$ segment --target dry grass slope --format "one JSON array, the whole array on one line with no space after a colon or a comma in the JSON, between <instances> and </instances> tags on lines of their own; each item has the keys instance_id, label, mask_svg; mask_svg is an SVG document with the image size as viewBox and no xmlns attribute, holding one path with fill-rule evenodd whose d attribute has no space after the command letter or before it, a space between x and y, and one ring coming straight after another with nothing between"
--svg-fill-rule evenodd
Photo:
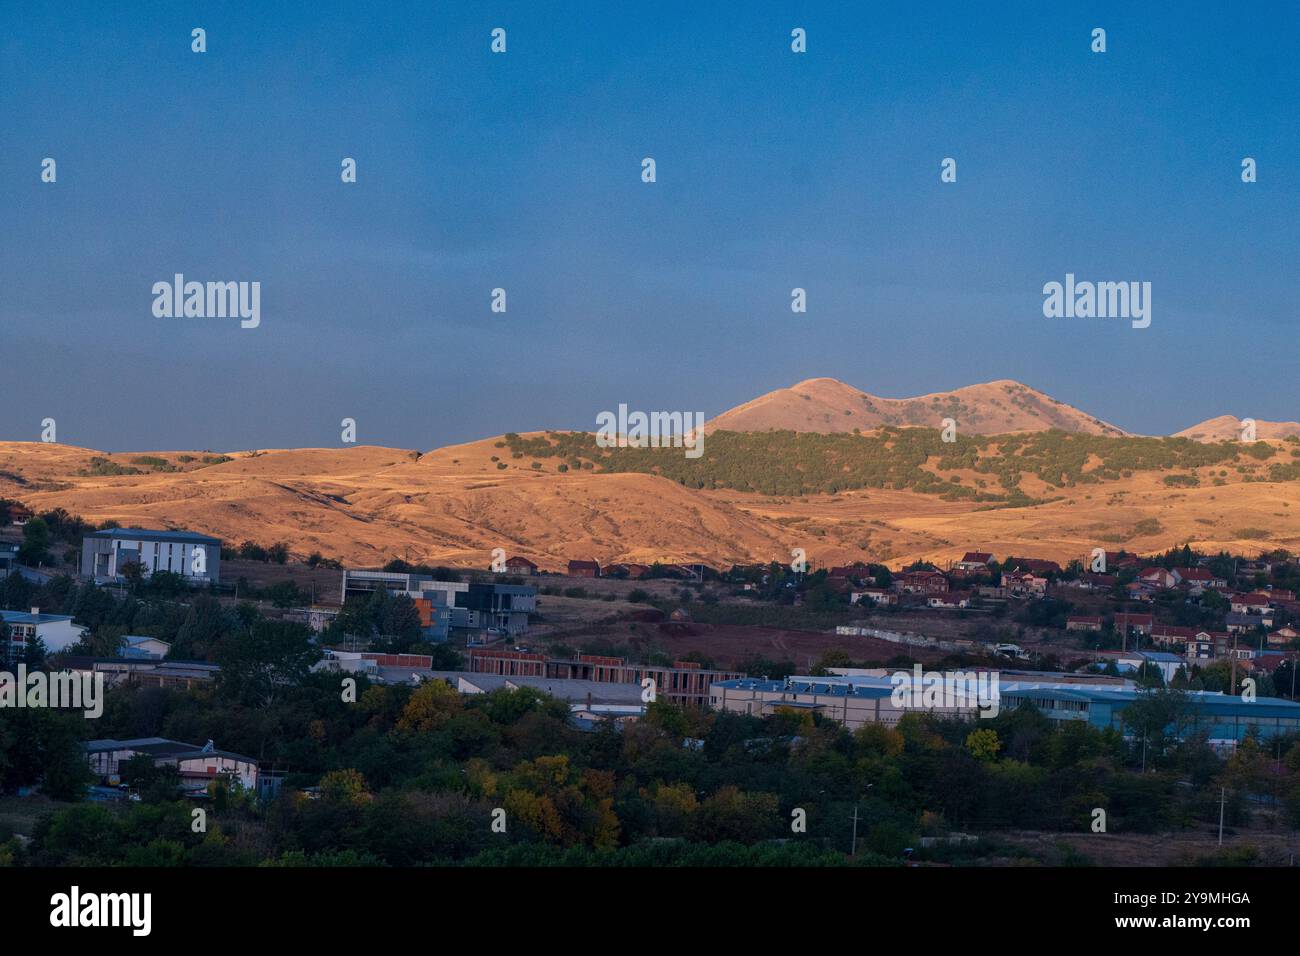
<instances>
[{"instance_id":1,"label":"dry grass slope","mask_svg":"<svg viewBox=\"0 0 1300 956\"><path fill-rule=\"evenodd\" d=\"M723 566L735 561L789 560L790 549L802 546L818 566L881 559L895 566L921 558L944 562L974 548L1068 561L1100 546L1149 552L1183 544L1251 553L1278 546L1300 551L1300 484L1267 481L1267 464L1226 470L1195 487L1169 487L1160 472L1142 472L1113 481L1055 491L1050 502L1029 507L991 509L902 490L873 489L788 499L733 491L698 491L651 474L560 473L558 460L517 459L495 438L428 452L373 447L232 452L227 460L205 465L203 452L104 453L72 446L0 442L0 496L19 499L37 511L60 507L94 521L195 529L230 541L286 542L296 555L317 551L355 565L375 565L394 558L486 567L496 546L530 558L549 570L560 570L571 557L613 561L702 561Z\"/></svg>"}]
</instances>

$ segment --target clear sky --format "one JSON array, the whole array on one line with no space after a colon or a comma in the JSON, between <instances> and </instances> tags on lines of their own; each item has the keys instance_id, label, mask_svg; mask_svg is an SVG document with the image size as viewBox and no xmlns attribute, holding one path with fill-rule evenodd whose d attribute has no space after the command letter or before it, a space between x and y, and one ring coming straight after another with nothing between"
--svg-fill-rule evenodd
<instances>
[{"instance_id":1,"label":"clear sky","mask_svg":"<svg viewBox=\"0 0 1300 956\"><path fill-rule=\"evenodd\" d=\"M1130 430L1164 434L1217 414L1300 419L1300 358L1296 350L1300 156L1300 13L1289 3L682 3L534 2L278 3L2 4L0 12L0 439L37 439L42 418L56 418L60 441L111 450L338 445L341 417L356 418L360 442L422 449L514 430L594 427L597 412L619 406L713 413L800 379L827 375L891 398L1013 377ZM1152 282L1152 327L1140 331L1119 320L1044 318L1042 286L1070 272L1085 280ZM151 287L179 272L189 279L260 281L262 326L244 331L235 320L155 318ZM791 313L790 289L807 288L808 314ZM340 182L342 157L358 160L358 183ZM507 29L507 54L490 53L490 30ZM206 28L208 53L191 53L191 28ZM940 183L942 158L958 160L958 182ZM807 29L807 54L790 52L792 28ZM1240 181L1244 156L1258 160L1258 183ZM489 311L492 288L507 289L507 313ZM1107 29L1107 53L1090 52L1092 28ZM57 183L40 182L42 158L57 159ZM657 160L657 183L640 181L645 156Z\"/></svg>"}]
</instances>

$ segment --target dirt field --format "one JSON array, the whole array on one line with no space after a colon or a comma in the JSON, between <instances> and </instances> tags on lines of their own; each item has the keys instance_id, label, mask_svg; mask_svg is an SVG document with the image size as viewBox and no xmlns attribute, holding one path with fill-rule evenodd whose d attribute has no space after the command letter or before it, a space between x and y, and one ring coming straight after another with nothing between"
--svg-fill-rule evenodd
<instances>
[{"instance_id":1,"label":"dirt field","mask_svg":"<svg viewBox=\"0 0 1300 956\"><path fill-rule=\"evenodd\" d=\"M1192 866L1205 857L1212 858L1251 848L1257 851L1254 865L1293 866L1300 855L1300 834L1274 829L1240 829L1234 833L1225 833L1222 848L1218 844L1217 828L1207 827L1203 829L1164 834L1115 834L1073 833L1067 834L1026 831L999 832L987 836L1024 847L1047 862L1062 862L1062 847L1066 846L1098 866Z\"/></svg>"},{"instance_id":2,"label":"dirt field","mask_svg":"<svg viewBox=\"0 0 1300 956\"><path fill-rule=\"evenodd\" d=\"M944 652L906 647L878 639L821 632L752 626L642 621L633 616L651 609L646 606L543 597L546 622L530 629L526 642L529 646L546 647L562 646L583 651L594 649L604 652L613 645L620 656L643 660L651 654L663 654L679 660L695 652L722 669L740 668L741 663L755 656L776 662L793 661L797 669L807 669L829 650L843 651L854 661L884 662L905 653L925 662L945 657Z\"/></svg>"},{"instance_id":3,"label":"dirt field","mask_svg":"<svg viewBox=\"0 0 1300 956\"><path fill-rule=\"evenodd\" d=\"M342 570L314 569L302 564L288 563L284 565L256 561L234 560L222 560L220 572L223 584L233 585L242 577L255 587L261 588L287 580L292 581L302 590L315 595L315 602L321 604L336 604L341 602Z\"/></svg>"}]
</instances>

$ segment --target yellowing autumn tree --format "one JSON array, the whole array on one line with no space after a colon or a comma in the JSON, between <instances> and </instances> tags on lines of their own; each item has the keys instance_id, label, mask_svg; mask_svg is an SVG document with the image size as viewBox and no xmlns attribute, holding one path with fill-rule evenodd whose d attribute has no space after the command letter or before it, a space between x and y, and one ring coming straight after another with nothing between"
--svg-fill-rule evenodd
<instances>
[{"instance_id":1,"label":"yellowing autumn tree","mask_svg":"<svg viewBox=\"0 0 1300 956\"><path fill-rule=\"evenodd\" d=\"M460 693L444 681L432 680L424 683L413 692L396 724L398 731L418 733L429 732L441 726L461 709Z\"/></svg>"},{"instance_id":2,"label":"yellowing autumn tree","mask_svg":"<svg viewBox=\"0 0 1300 956\"><path fill-rule=\"evenodd\" d=\"M991 762L995 760L1000 749L1000 741L995 731L989 728L982 728L973 731L966 737L965 744L968 751L979 760Z\"/></svg>"}]
</instances>

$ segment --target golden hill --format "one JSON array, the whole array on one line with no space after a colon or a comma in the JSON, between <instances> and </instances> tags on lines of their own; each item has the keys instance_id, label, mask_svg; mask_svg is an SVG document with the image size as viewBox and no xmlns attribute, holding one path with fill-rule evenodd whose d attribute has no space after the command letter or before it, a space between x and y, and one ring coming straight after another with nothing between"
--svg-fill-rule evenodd
<instances>
[{"instance_id":1,"label":"golden hill","mask_svg":"<svg viewBox=\"0 0 1300 956\"><path fill-rule=\"evenodd\" d=\"M1243 420L1230 415L1222 415L1202 422L1176 433L1174 437L1184 437L1199 441L1208 442L1227 440L1236 441L1241 438ZM1256 437L1262 439L1283 439L1291 435L1300 436L1300 422L1270 422L1256 420Z\"/></svg>"},{"instance_id":2,"label":"golden hill","mask_svg":"<svg viewBox=\"0 0 1300 956\"><path fill-rule=\"evenodd\" d=\"M656 475L560 469L559 459L515 458L504 440L487 439L428 452L372 447L246 451L204 465L204 452L107 453L61 445L0 442L0 497L15 498L38 512L60 507L91 521L197 530L231 542L284 543L300 558L315 550L355 566L375 566L395 558L486 568L494 548L530 558L547 570L561 570L571 557L611 562L702 561L724 567L733 562L788 560L792 548L804 548L815 567L874 559L896 567L919 558L945 562L976 549L1069 561L1097 547L1151 552L1183 544L1249 553L1280 546L1300 552L1300 483L1269 480L1269 461L1202 470L1198 487L1170 487L1167 471L1141 471L1098 483L1056 490L1028 477L1025 490L1041 503L1023 507L995 507L884 487L789 498L726 490L697 490ZM1294 445L1274 443L1289 458Z\"/></svg>"},{"instance_id":3,"label":"golden hill","mask_svg":"<svg viewBox=\"0 0 1300 956\"><path fill-rule=\"evenodd\" d=\"M1120 436L1127 433L1118 428L1013 380L1002 380L909 398L899 399L880 398L830 378L814 378L768 393L721 414L706 426L706 431L758 431L783 430L823 433L865 431L887 425L941 428L943 418L953 418L959 433L985 435L1060 429L1066 431Z\"/></svg>"}]
</instances>

